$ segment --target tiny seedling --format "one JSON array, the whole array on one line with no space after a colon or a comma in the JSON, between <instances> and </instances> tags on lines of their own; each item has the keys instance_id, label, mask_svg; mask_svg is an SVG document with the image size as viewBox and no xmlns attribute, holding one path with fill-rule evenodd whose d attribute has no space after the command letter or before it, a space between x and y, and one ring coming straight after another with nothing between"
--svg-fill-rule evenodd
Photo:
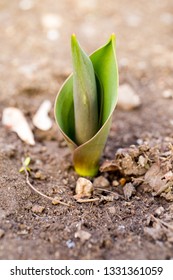
<instances>
[{"instance_id":1,"label":"tiny seedling","mask_svg":"<svg viewBox=\"0 0 173 280\"><path fill-rule=\"evenodd\" d=\"M31 170L29 167L29 166L31 159L30 157L26 157L25 160L22 161L22 166L19 171L20 173L24 172L26 176L26 182L29 187L35 192L41 196L51 201L53 205L60 204L67 206L71 206L70 205L62 201L60 201L56 196L55 198L51 197L50 197L44 194L35 188L30 182L29 178L29 174Z\"/></svg>"},{"instance_id":2,"label":"tiny seedling","mask_svg":"<svg viewBox=\"0 0 173 280\"><path fill-rule=\"evenodd\" d=\"M30 157L26 157L24 161L23 162L22 161L23 165L20 169L19 171L20 173L25 172L26 169L29 173L31 171L29 167L29 166L31 159Z\"/></svg>"},{"instance_id":3,"label":"tiny seedling","mask_svg":"<svg viewBox=\"0 0 173 280\"><path fill-rule=\"evenodd\" d=\"M115 36L113 33L108 42L89 56L84 51L79 44L74 33L71 38L72 61L73 67L73 72L67 79L62 86L57 96L55 104L55 117L60 130L73 153L73 159L74 167L77 173L82 176L88 176L92 177L97 174L99 167L99 161L105 145L109 131L113 112L117 102L118 78L118 70L115 52Z\"/></svg>"}]
</instances>

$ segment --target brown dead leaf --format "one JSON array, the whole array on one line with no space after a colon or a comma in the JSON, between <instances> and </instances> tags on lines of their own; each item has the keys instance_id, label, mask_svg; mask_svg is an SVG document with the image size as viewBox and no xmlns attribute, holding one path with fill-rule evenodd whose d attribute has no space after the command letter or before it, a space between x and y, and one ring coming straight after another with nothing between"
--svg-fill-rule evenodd
<instances>
[{"instance_id":1,"label":"brown dead leaf","mask_svg":"<svg viewBox=\"0 0 173 280\"><path fill-rule=\"evenodd\" d=\"M129 200L132 195L136 193L136 190L132 183L126 183L124 187L123 186L123 190L125 198L125 199Z\"/></svg>"},{"instance_id":2,"label":"brown dead leaf","mask_svg":"<svg viewBox=\"0 0 173 280\"><path fill-rule=\"evenodd\" d=\"M173 186L172 175L172 173L170 172L166 172L168 173L164 174L164 171L158 163L154 163L146 173L144 177L144 182L148 184L151 188L151 190L155 192L154 195L160 195L164 196L167 200L173 201L173 195L171 192ZM168 175L170 175L171 173L171 176Z\"/></svg>"},{"instance_id":3,"label":"brown dead leaf","mask_svg":"<svg viewBox=\"0 0 173 280\"><path fill-rule=\"evenodd\" d=\"M165 185L166 183L166 179L163 179L164 175L160 167L157 163L154 163L146 173L144 177L144 182L148 184L149 184L149 185L153 191L157 192L160 188L161 187Z\"/></svg>"},{"instance_id":4,"label":"brown dead leaf","mask_svg":"<svg viewBox=\"0 0 173 280\"><path fill-rule=\"evenodd\" d=\"M111 161L107 160L100 166L100 170L101 172L114 171L118 171L120 168L115 162L114 160Z\"/></svg>"},{"instance_id":5,"label":"brown dead leaf","mask_svg":"<svg viewBox=\"0 0 173 280\"><path fill-rule=\"evenodd\" d=\"M146 173L146 169L145 165L147 165L148 159L143 154L143 150L135 146L131 146L131 147L123 149L119 149L116 154L114 160L110 161L105 161L100 168L101 173L102 172L109 171L119 171L122 175L127 176L140 176Z\"/></svg>"}]
</instances>

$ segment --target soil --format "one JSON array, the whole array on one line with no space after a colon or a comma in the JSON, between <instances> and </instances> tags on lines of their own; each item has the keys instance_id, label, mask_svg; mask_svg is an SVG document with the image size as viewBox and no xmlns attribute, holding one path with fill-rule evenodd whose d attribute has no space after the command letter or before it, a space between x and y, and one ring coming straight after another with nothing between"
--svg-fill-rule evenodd
<instances>
[{"instance_id":1,"label":"soil","mask_svg":"<svg viewBox=\"0 0 173 280\"><path fill-rule=\"evenodd\" d=\"M9 0L0 0L0 54L0 76L0 120L4 108L11 106L19 108L25 115L34 133L36 145L30 146L20 140L18 136L0 123L0 259L173 259L173 222L172 159L173 131L172 123L173 117L172 107L173 85L173 59L172 55L173 39L173 2L169 0L140 1L136 0L131 1L95 0L88 1L70 0L59 1L47 0L43 1ZM117 107L114 113L112 125L106 146L100 162L101 170L93 181L96 186L92 198L99 198L95 201L80 203L74 199L76 182L79 176L74 171L70 152L57 128L55 121L51 130L43 132L34 127L31 120L43 100L48 99L52 102L51 117L54 121L53 104L58 90L71 71L70 44L70 36L74 31L85 50L90 53L107 41L111 33L115 32L117 39L117 56L119 67L120 84L128 83L141 98L141 106L134 110L124 111ZM71 206L55 204L31 190L26 181L26 175L19 172L22 159L29 155L31 159L29 180L33 186L46 195L58 198ZM169 98L164 98L165 92L169 94ZM50 21L52 15L57 18ZM106 178L107 185L103 186Z\"/></svg>"}]
</instances>

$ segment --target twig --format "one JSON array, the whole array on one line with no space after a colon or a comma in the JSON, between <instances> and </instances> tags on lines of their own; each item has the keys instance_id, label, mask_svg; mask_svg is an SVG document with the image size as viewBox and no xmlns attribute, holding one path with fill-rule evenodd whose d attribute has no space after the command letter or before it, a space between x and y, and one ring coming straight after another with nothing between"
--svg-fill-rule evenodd
<instances>
[{"instance_id":1,"label":"twig","mask_svg":"<svg viewBox=\"0 0 173 280\"><path fill-rule=\"evenodd\" d=\"M119 195L117 196L123 199L124 199L124 197L116 192L115 192L105 189L97 187L95 187L95 190L97 190L110 193L114 195Z\"/></svg>"},{"instance_id":2,"label":"twig","mask_svg":"<svg viewBox=\"0 0 173 280\"><path fill-rule=\"evenodd\" d=\"M92 199L77 199L77 202L81 203L94 202L101 200L98 198L94 198Z\"/></svg>"},{"instance_id":3,"label":"twig","mask_svg":"<svg viewBox=\"0 0 173 280\"><path fill-rule=\"evenodd\" d=\"M57 204L61 204L67 206L72 206L55 198L50 197L44 194L38 190L30 183L29 178L29 172L28 172L24 163L25 162L22 162L25 174L26 174L26 182L31 189L38 194L47 199L51 201L52 203Z\"/></svg>"},{"instance_id":4,"label":"twig","mask_svg":"<svg viewBox=\"0 0 173 280\"><path fill-rule=\"evenodd\" d=\"M155 222L159 222L160 223L164 226L172 230L173 230L173 226L165 222L158 218L157 218L153 215L151 215L151 217Z\"/></svg>"}]
</instances>

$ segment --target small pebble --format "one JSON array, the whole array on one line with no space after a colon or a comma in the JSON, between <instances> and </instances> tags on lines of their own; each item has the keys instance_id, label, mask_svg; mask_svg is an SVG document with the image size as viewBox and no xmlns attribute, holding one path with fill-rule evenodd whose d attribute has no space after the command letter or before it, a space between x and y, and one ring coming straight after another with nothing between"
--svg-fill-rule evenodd
<instances>
[{"instance_id":1,"label":"small pebble","mask_svg":"<svg viewBox=\"0 0 173 280\"><path fill-rule=\"evenodd\" d=\"M119 182L117 180L113 180L112 185L112 186L116 187L119 186Z\"/></svg>"},{"instance_id":2,"label":"small pebble","mask_svg":"<svg viewBox=\"0 0 173 280\"><path fill-rule=\"evenodd\" d=\"M46 177L41 171L37 171L35 174L35 178L37 179L44 180L46 179Z\"/></svg>"},{"instance_id":3,"label":"small pebble","mask_svg":"<svg viewBox=\"0 0 173 280\"><path fill-rule=\"evenodd\" d=\"M67 247L70 249L74 248L75 247L75 243L70 239L66 242Z\"/></svg>"},{"instance_id":4,"label":"small pebble","mask_svg":"<svg viewBox=\"0 0 173 280\"><path fill-rule=\"evenodd\" d=\"M173 91L170 89L166 89L168 90L164 90L162 94L163 98L168 99L172 99L173 97Z\"/></svg>"},{"instance_id":5,"label":"small pebble","mask_svg":"<svg viewBox=\"0 0 173 280\"><path fill-rule=\"evenodd\" d=\"M50 101L48 100L44 100L42 104L40 106L33 118L33 124L39 129L45 131L49 130L52 126L53 123L48 114L50 111L52 106Z\"/></svg>"},{"instance_id":6,"label":"small pebble","mask_svg":"<svg viewBox=\"0 0 173 280\"><path fill-rule=\"evenodd\" d=\"M91 236L92 235L88 232L83 230L78 230L75 234L75 238L79 238L81 241L83 243L88 240Z\"/></svg>"},{"instance_id":7,"label":"small pebble","mask_svg":"<svg viewBox=\"0 0 173 280\"><path fill-rule=\"evenodd\" d=\"M123 225L119 225L118 227L118 231L122 233L125 231L125 226Z\"/></svg>"},{"instance_id":8,"label":"small pebble","mask_svg":"<svg viewBox=\"0 0 173 280\"><path fill-rule=\"evenodd\" d=\"M46 14L42 16L41 20L43 27L47 28L48 29L56 29L60 27L61 27L63 21L61 16L60 16L56 14Z\"/></svg>"},{"instance_id":9,"label":"small pebble","mask_svg":"<svg viewBox=\"0 0 173 280\"><path fill-rule=\"evenodd\" d=\"M93 184L94 187L98 187L105 188L109 187L110 183L109 182L105 177L101 176L100 176L96 178L95 177Z\"/></svg>"},{"instance_id":10,"label":"small pebble","mask_svg":"<svg viewBox=\"0 0 173 280\"><path fill-rule=\"evenodd\" d=\"M93 185L91 181L85 178L81 177L79 177L76 183L76 187L75 191L76 195L74 196L76 200L77 199L83 198L85 197L90 198L92 196L93 190Z\"/></svg>"},{"instance_id":11,"label":"small pebble","mask_svg":"<svg viewBox=\"0 0 173 280\"><path fill-rule=\"evenodd\" d=\"M34 136L26 119L22 111L17 108L13 107L8 107L3 110L2 121L3 125L10 129L11 131L16 132L20 139L27 143L27 144L34 145L35 145L35 143Z\"/></svg>"},{"instance_id":12,"label":"small pebble","mask_svg":"<svg viewBox=\"0 0 173 280\"><path fill-rule=\"evenodd\" d=\"M123 110L127 111L138 107L142 104L141 103L139 96L136 94L131 86L127 84L124 84L120 86L118 91L119 93L117 106Z\"/></svg>"},{"instance_id":13,"label":"small pebble","mask_svg":"<svg viewBox=\"0 0 173 280\"><path fill-rule=\"evenodd\" d=\"M37 213L42 213L44 211L45 207L38 205L34 205L32 208L32 212Z\"/></svg>"},{"instance_id":14,"label":"small pebble","mask_svg":"<svg viewBox=\"0 0 173 280\"><path fill-rule=\"evenodd\" d=\"M161 206L159 207L155 210L155 214L158 216L159 216L164 213L165 209Z\"/></svg>"},{"instance_id":15,"label":"small pebble","mask_svg":"<svg viewBox=\"0 0 173 280\"><path fill-rule=\"evenodd\" d=\"M140 138L136 140L136 142L138 145L142 145L144 143L143 139L140 139Z\"/></svg>"}]
</instances>

